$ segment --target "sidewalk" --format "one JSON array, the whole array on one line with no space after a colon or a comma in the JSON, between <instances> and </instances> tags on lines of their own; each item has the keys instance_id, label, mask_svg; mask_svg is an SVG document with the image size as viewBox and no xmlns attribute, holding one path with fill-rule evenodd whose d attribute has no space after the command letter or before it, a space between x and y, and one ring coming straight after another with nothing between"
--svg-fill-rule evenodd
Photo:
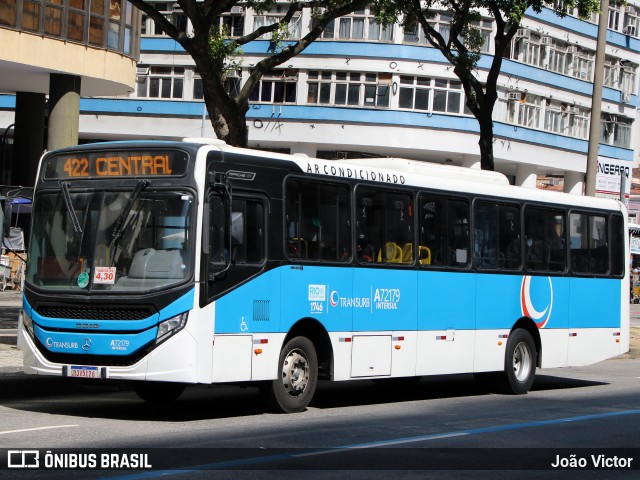
<instances>
[{"instance_id":1,"label":"sidewalk","mask_svg":"<svg viewBox=\"0 0 640 480\"><path fill-rule=\"evenodd\" d=\"M4 330L0 329L0 377L19 375L23 375L22 370L22 354L16 345L16 333L15 329L11 330ZM16 309L22 307L22 293L18 291L8 289L4 291L0 291L0 309L7 308Z\"/></svg>"},{"instance_id":2,"label":"sidewalk","mask_svg":"<svg viewBox=\"0 0 640 480\"><path fill-rule=\"evenodd\" d=\"M5 307L20 308L22 305L22 292L15 290L8 289L0 292L0 308Z\"/></svg>"}]
</instances>

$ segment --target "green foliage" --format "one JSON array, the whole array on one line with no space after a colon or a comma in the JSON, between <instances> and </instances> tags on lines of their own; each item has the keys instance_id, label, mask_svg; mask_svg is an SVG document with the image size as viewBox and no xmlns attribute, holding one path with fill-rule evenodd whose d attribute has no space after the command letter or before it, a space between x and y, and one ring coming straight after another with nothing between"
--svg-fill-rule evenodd
<instances>
[{"instance_id":1,"label":"green foliage","mask_svg":"<svg viewBox=\"0 0 640 480\"><path fill-rule=\"evenodd\" d=\"M238 70L242 65L243 57L244 53L242 48L233 40L229 38L230 32L227 26L218 27L216 26L211 29L208 43L209 49L209 54L225 73Z\"/></svg>"}]
</instances>

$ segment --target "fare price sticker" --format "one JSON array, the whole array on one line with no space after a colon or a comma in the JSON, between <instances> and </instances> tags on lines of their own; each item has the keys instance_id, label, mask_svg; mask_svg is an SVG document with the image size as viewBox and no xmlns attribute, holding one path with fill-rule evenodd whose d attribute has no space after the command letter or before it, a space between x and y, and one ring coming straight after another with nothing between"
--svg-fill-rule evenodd
<instances>
[{"instance_id":1,"label":"fare price sticker","mask_svg":"<svg viewBox=\"0 0 640 480\"><path fill-rule=\"evenodd\" d=\"M94 267L93 284L114 284L116 276L116 267Z\"/></svg>"}]
</instances>

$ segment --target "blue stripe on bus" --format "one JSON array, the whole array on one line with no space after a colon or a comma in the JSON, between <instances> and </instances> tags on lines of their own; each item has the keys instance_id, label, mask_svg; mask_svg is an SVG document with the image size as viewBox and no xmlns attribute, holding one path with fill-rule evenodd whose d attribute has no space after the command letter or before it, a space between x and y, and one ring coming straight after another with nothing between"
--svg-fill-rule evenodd
<instances>
[{"instance_id":1,"label":"blue stripe on bus","mask_svg":"<svg viewBox=\"0 0 640 480\"><path fill-rule=\"evenodd\" d=\"M615 328L620 326L621 281L617 279L533 276L526 279L521 275L489 274L373 268L285 266L268 272L234 290L217 301L215 333L246 333L287 332L296 321L305 318L316 318L329 331L395 331L463 329L510 329L523 315L532 318L542 328L552 329L581 328ZM592 300L598 298L597 306Z\"/></svg>"},{"instance_id":2,"label":"blue stripe on bus","mask_svg":"<svg viewBox=\"0 0 640 480\"><path fill-rule=\"evenodd\" d=\"M61 353L77 353L101 355L130 355L156 339L157 331L157 324L194 308L195 291L191 289L190 291L147 319L131 321L118 321L94 319L86 320L78 319L41 317L24 299L25 312L34 320L34 332L39 341L51 351ZM59 332L45 329L52 328L74 329L76 323L86 323L99 324L99 329L73 332ZM127 333L127 331L140 331L137 333Z\"/></svg>"},{"instance_id":3,"label":"blue stripe on bus","mask_svg":"<svg viewBox=\"0 0 640 480\"><path fill-rule=\"evenodd\" d=\"M85 332L64 332L46 331L34 324L34 335L50 352L98 355L112 355L119 356L130 355L156 339L157 327L135 334L97 334Z\"/></svg>"}]
</instances>

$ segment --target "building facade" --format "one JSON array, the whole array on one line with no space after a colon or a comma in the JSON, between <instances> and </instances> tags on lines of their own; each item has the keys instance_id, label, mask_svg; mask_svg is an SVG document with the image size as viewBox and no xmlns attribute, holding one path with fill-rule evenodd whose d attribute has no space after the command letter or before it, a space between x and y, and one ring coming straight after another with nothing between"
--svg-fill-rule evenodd
<instances>
[{"instance_id":1,"label":"building facade","mask_svg":"<svg viewBox=\"0 0 640 480\"><path fill-rule=\"evenodd\" d=\"M368 7L337 20L300 55L265 75L252 95L247 120L250 146L326 158L399 157L479 168L478 124L465 106L464 92L450 65L437 50L429 46L419 25L381 27ZM539 13L527 15L509 48L499 81L499 98L494 111L494 152L496 169L510 177L513 184L535 187L537 177L546 176L552 183L563 182L565 191L581 194L586 168L598 16L581 21L572 10L562 19L548 8ZM214 135L202 101L202 82L190 56L174 41L163 34L151 19L143 15L141 23L140 55L131 92L89 94L80 100L79 138L83 141L139 138L168 139ZM636 154L636 113L640 56L640 2L611 2L607 39L599 155L602 161L630 167ZM238 5L218 19L234 37L285 16L288 2L279 2L270 12L259 14ZM234 90L247 75L250 68L274 47L269 38L263 38L244 47L240 68L228 76L227 89ZM487 14L476 25L486 39L477 74L486 75L493 49L494 22ZM191 27L177 3L159 1L154 4L174 24L189 31ZM314 23L309 8L304 8L289 24L290 39L302 37ZM431 21L444 36L448 35L450 16L442 10ZM0 96L0 122L11 114L11 96Z\"/></svg>"},{"instance_id":2,"label":"building facade","mask_svg":"<svg viewBox=\"0 0 640 480\"><path fill-rule=\"evenodd\" d=\"M136 67L140 42L140 13L124 0L0 0L0 120L2 175L1 183L5 185L33 185L38 161L45 148L51 149L76 144L79 137L80 99L94 96L127 94L134 91Z\"/></svg>"}]
</instances>

